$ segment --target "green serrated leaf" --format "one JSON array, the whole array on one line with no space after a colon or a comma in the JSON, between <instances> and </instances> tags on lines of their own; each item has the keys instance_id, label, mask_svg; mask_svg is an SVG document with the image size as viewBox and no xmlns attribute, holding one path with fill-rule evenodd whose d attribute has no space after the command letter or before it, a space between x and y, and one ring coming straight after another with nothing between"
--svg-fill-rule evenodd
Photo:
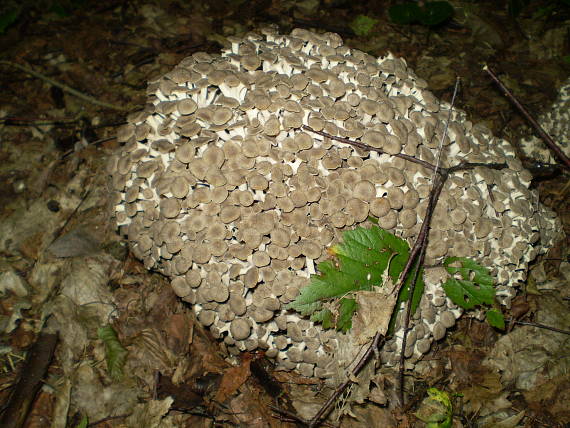
<instances>
[{"instance_id":1,"label":"green serrated leaf","mask_svg":"<svg viewBox=\"0 0 570 428\"><path fill-rule=\"evenodd\" d=\"M459 274L462 279L455 277L449 278L443 285L444 290L449 298L456 304L465 309L471 309L476 306L486 304L492 304L495 296L495 290L493 286L493 279L489 274L487 269L479 265L474 261L468 258L450 257L444 261L444 265L447 271L452 275ZM459 264L459 266L449 266L452 264Z\"/></svg>"},{"instance_id":2,"label":"green serrated leaf","mask_svg":"<svg viewBox=\"0 0 570 428\"><path fill-rule=\"evenodd\" d=\"M494 288L484 287L479 287L471 281L459 280L452 278L446 281L443 285L443 287L448 297L457 305L465 309L471 309L479 305L492 303L495 293Z\"/></svg>"},{"instance_id":3,"label":"green serrated leaf","mask_svg":"<svg viewBox=\"0 0 570 428\"><path fill-rule=\"evenodd\" d=\"M530 0L509 0L507 6L508 11L509 15L513 18L517 18L521 13L524 8L529 4Z\"/></svg>"},{"instance_id":4,"label":"green serrated leaf","mask_svg":"<svg viewBox=\"0 0 570 428\"><path fill-rule=\"evenodd\" d=\"M122 380L123 374L123 370L128 352L121 344L114 329L109 325L107 325L98 329L98 336L103 342L105 346L106 359L107 363L107 369L111 378L116 381Z\"/></svg>"},{"instance_id":5,"label":"green serrated leaf","mask_svg":"<svg viewBox=\"0 0 570 428\"><path fill-rule=\"evenodd\" d=\"M383 286L384 279L389 277L393 283L397 282L409 256L409 247L406 241L376 226L369 228L360 227L343 233L342 242L334 246L329 251L336 259L318 263L319 274L311 276L310 284L303 288L297 298L285 308L297 311L306 316L310 316L313 321L322 322L326 329L329 320L334 319L331 325L339 330L346 331L350 329L352 324L352 316L357 309L356 301L347 296L351 293L361 291L371 291L373 286ZM423 288L423 280L420 275L413 300L414 310L419 302ZM330 311L326 312L323 303L339 301L338 315L334 317Z\"/></svg>"},{"instance_id":6,"label":"green serrated leaf","mask_svg":"<svg viewBox=\"0 0 570 428\"><path fill-rule=\"evenodd\" d=\"M488 269L478 264L472 259L461 257L449 257L444 260L444 265L450 274L460 273L463 279L468 280L472 279L476 283L488 286L492 286L494 282L493 278L489 273ZM459 263L460 267L450 265L455 263ZM472 274L475 277L471 278Z\"/></svg>"},{"instance_id":7,"label":"green serrated leaf","mask_svg":"<svg viewBox=\"0 0 570 428\"><path fill-rule=\"evenodd\" d=\"M493 327L502 330L506 329L505 328L505 322L504 317L501 311L498 310L493 308L493 309L488 310L486 313L486 319L489 324Z\"/></svg>"},{"instance_id":8,"label":"green serrated leaf","mask_svg":"<svg viewBox=\"0 0 570 428\"><path fill-rule=\"evenodd\" d=\"M50 9L50 11L54 13L60 18L65 18L71 16L71 12L70 11L63 3L55 1L52 5Z\"/></svg>"},{"instance_id":9,"label":"green serrated leaf","mask_svg":"<svg viewBox=\"0 0 570 428\"><path fill-rule=\"evenodd\" d=\"M427 390L428 394L428 398L424 399L415 415L419 419L426 423L426 428L451 428L453 420L453 407L449 395L444 391L439 390L436 388L430 388Z\"/></svg>"},{"instance_id":10,"label":"green serrated leaf","mask_svg":"<svg viewBox=\"0 0 570 428\"><path fill-rule=\"evenodd\" d=\"M328 309L321 309L311 314L310 320L314 322L318 322L322 323L324 329L334 328L334 318L332 312Z\"/></svg>"}]
</instances>

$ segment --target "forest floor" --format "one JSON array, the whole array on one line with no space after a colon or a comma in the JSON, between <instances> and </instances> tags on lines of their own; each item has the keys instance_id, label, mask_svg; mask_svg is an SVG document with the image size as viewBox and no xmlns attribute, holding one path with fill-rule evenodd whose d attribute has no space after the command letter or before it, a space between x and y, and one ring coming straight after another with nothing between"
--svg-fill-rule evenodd
<instances>
[{"instance_id":1,"label":"forest floor","mask_svg":"<svg viewBox=\"0 0 570 428\"><path fill-rule=\"evenodd\" d=\"M209 426L296 426L273 409L275 405L307 416L315 413L330 393L317 382L292 373L274 372L262 356L246 355L239 366L227 364L223 348L195 321L191 308L176 297L164 276L149 271L127 251L110 220L105 163L118 144L113 137L128 113L144 107L147 81L164 74L194 52L218 53L226 38L271 25L286 33L297 27L339 33L347 45L378 57L391 51L426 81L438 99L450 101L458 75L462 83L455 107L465 110L473 123L482 122L498 137L512 141L526 167L535 167L533 160L524 158L516 143L531 132L524 119L481 68L488 63L535 117L547 109L570 74L570 6L564 0L454 2L455 16L438 27L394 24L387 15L391 1L333 0L278 1L260 0L214 0L207 2L102 0L97 3L53 0L41 7L31 1L0 7L0 151L0 398L5 414L27 413L26 424L9 426L43 427L88 426L108 427ZM370 403L353 408L354 416L327 423L340 426L417 427L424 426L414 415L431 386L449 392L453 397L454 427L563 427L570 423L570 335L529 326L517 326L507 334L466 316L426 357L440 362L438 371L415 377L406 407ZM568 238L570 230L568 176L557 170L546 177L537 177L533 186L539 189L541 202L558 213L567 237L536 262L509 313L522 321L539 322L570 331ZM30 346L56 328L60 341L43 354L49 369L40 392L18 408L8 399L19 379L34 375L23 369ZM112 319L121 343L130 351L122 380L110 381L103 347L120 343L97 331ZM378 20L367 36L357 36L349 24L360 14ZM52 79L84 94L81 98L54 85ZM515 17L507 7L527 3ZM492 369L488 359L500 360L504 370ZM396 388L387 380L384 393L389 398ZM23 68L41 73L43 77L26 72ZM5 20L16 9L13 22ZM517 346L528 339L528 348Z\"/></svg>"}]
</instances>

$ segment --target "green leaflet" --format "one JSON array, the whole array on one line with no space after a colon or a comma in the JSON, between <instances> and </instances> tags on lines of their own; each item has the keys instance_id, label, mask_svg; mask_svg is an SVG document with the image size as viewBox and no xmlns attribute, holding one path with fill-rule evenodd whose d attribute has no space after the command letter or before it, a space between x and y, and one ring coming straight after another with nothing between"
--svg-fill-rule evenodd
<instances>
[{"instance_id":1,"label":"green leaflet","mask_svg":"<svg viewBox=\"0 0 570 428\"><path fill-rule=\"evenodd\" d=\"M443 262L446 269L452 276L442 285L448 297L457 305L465 309L471 309L476 306L484 304L492 304L494 300L495 292L493 285L493 279L489 274L487 269L479 265L471 259L455 257L449 257ZM449 266L454 263L459 264L459 267ZM459 274L461 279L456 278L454 274Z\"/></svg>"},{"instance_id":2,"label":"green leaflet","mask_svg":"<svg viewBox=\"0 0 570 428\"><path fill-rule=\"evenodd\" d=\"M505 330L505 323L503 314L497 309L491 309L486 312L486 319L487 321L491 326L501 330Z\"/></svg>"},{"instance_id":3,"label":"green leaflet","mask_svg":"<svg viewBox=\"0 0 570 428\"><path fill-rule=\"evenodd\" d=\"M98 329L98 336L103 342L105 346L107 366L108 371L111 378L116 381L120 380L123 375L123 370L128 352L121 344L118 339L116 332L110 325L107 325Z\"/></svg>"},{"instance_id":4,"label":"green leaflet","mask_svg":"<svg viewBox=\"0 0 570 428\"><path fill-rule=\"evenodd\" d=\"M445 258L444 264L445 268L452 276L443 284L443 288L447 296L457 305L465 309L471 309L477 306L486 305L493 305L496 293L493 277L489 275L489 271L472 260L467 258L453 257ZM503 314L498 309L491 309L486 312L486 318L488 323L495 328L504 329L505 327Z\"/></svg>"},{"instance_id":5,"label":"green leaflet","mask_svg":"<svg viewBox=\"0 0 570 428\"><path fill-rule=\"evenodd\" d=\"M319 273L311 276L309 285L303 288L297 298L285 307L307 316L314 322L321 323L324 328L333 328L345 332L352 328L352 317L358 309L358 304L354 298L355 294L362 291L372 291L374 286L383 286L388 281L392 285L397 283L409 257L409 247L406 241L374 225L369 229L361 227L343 233L342 242L328 249L333 258L318 264ZM486 268L467 258L451 257L444 260L444 266L451 276L443 285L444 291L453 302L464 309L469 309L483 305L493 305L495 297L494 279ZM388 334L393 333L396 318L403 302L409 300L409 288L415 271L415 267L410 273L399 293L388 329ZM423 268L417 276L417 280L412 299L412 314L417 309L424 290ZM504 318L499 309L493 308L486 311L488 323L495 328L504 329Z\"/></svg>"},{"instance_id":6,"label":"green leaflet","mask_svg":"<svg viewBox=\"0 0 570 428\"><path fill-rule=\"evenodd\" d=\"M4 13L0 15L0 34L5 33L8 28L17 21L21 11L17 8L8 8Z\"/></svg>"},{"instance_id":7,"label":"green leaflet","mask_svg":"<svg viewBox=\"0 0 570 428\"><path fill-rule=\"evenodd\" d=\"M322 323L324 328L333 328L347 332L352 327L352 316L358 308L356 301L350 297L350 293L372 290L372 286L382 286L388 277L395 285L409 257L409 247L406 241L376 226L367 229L362 227L343 232L342 242L332 247L329 251L335 258L318 264L319 273L312 276L309 285L302 289L299 296L286 307L311 317L312 321ZM423 277L419 274L412 302L412 311L416 309L423 291ZM399 297L399 301L407 297L407 286L411 282L409 278Z\"/></svg>"},{"instance_id":8,"label":"green leaflet","mask_svg":"<svg viewBox=\"0 0 570 428\"><path fill-rule=\"evenodd\" d=\"M416 2L408 1L410 2L399 3L394 5L389 8L388 13L392 22L402 25L407 25L416 23L420 23L426 26L432 27L443 23L452 17L454 13L453 5L446 1L436 1L426 2L421 6Z\"/></svg>"}]
</instances>

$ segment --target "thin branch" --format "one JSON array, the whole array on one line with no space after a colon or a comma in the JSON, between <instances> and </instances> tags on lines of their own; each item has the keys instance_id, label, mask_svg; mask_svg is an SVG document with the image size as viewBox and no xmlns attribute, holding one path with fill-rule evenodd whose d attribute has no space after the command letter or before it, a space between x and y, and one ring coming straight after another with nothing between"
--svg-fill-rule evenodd
<instances>
[{"instance_id":1,"label":"thin branch","mask_svg":"<svg viewBox=\"0 0 570 428\"><path fill-rule=\"evenodd\" d=\"M95 98L85 94L63 83L61 83L41 73L35 71L29 68L13 62L2 60L0 60L0 64L11 66L42 80L46 81L48 83L61 89L66 92L92 104L111 109L123 111L128 110L128 108L118 106L113 104L100 101Z\"/></svg>"},{"instance_id":2,"label":"thin branch","mask_svg":"<svg viewBox=\"0 0 570 428\"><path fill-rule=\"evenodd\" d=\"M424 168L435 171L437 167L439 174L450 174L461 171L470 170L480 166L495 169L503 169L508 167L508 164L502 163L466 162L462 161L457 165L448 168L438 167L426 161L420 160L408 155L401 154L388 155L399 158L421 165ZM318 135L353 146L369 152L376 152L380 154L388 154L381 149L373 147L361 142L352 140L344 137L338 137L323 131L317 131L307 125L303 125L301 128Z\"/></svg>"},{"instance_id":3,"label":"thin branch","mask_svg":"<svg viewBox=\"0 0 570 428\"><path fill-rule=\"evenodd\" d=\"M531 124L539 134L545 143L555 154L567 169L570 169L570 160L551 137L546 132L542 127L532 116L528 111L518 100L512 93L500 80L494 72L486 65L482 69L486 71L507 97L525 117Z\"/></svg>"},{"instance_id":4,"label":"thin branch","mask_svg":"<svg viewBox=\"0 0 570 428\"><path fill-rule=\"evenodd\" d=\"M76 154L88 146L93 146L104 143L108 141L110 141L116 138L116 136L111 136L113 137L109 137L101 139L91 142L88 143L86 147L82 147L80 150L70 149L61 155L60 160L61 160L67 157L72 154Z\"/></svg>"},{"instance_id":5,"label":"thin branch","mask_svg":"<svg viewBox=\"0 0 570 428\"><path fill-rule=\"evenodd\" d=\"M423 223L407 263L406 267L413 264L417 258L418 262L413 280L410 284L410 288L408 294L408 301L406 313L404 321L404 326L402 342L402 348L400 356L399 379L399 392L400 404L404 406L404 382L405 350L407 333L409 326L409 322L411 315L411 303L415 286L416 276L422 268L429 239L429 230L434 210L448 175L442 176L438 175L435 180L434 187L431 194Z\"/></svg>"},{"instance_id":6,"label":"thin branch","mask_svg":"<svg viewBox=\"0 0 570 428\"><path fill-rule=\"evenodd\" d=\"M33 126L46 126L69 127L74 126L80 121L79 117L68 119L55 119L51 120L47 119L27 119L21 118L8 117L0 119L0 124L7 126L17 126L21 127L26 126L26 127Z\"/></svg>"},{"instance_id":7,"label":"thin branch","mask_svg":"<svg viewBox=\"0 0 570 428\"><path fill-rule=\"evenodd\" d=\"M272 410L279 414L284 416L304 426L309 426L310 422L305 420L299 416L294 413L278 407L276 406L269 406ZM335 425L325 422L323 422L323 425L327 427L336 428Z\"/></svg>"},{"instance_id":8,"label":"thin branch","mask_svg":"<svg viewBox=\"0 0 570 428\"><path fill-rule=\"evenodd\" d=\"M560 333L568 335L570 335L570 331L549 326L542 324L531 322L518 321L514 321L510 320L509 322L520 325L536 327L536 328L540 328Z\"/></svg>"},{"instance_id":9,"label":"thin branch","mask_svg":"<svg viewBox=\"0 0 570 428\"><path fill-rule=\"evenodd\" d=\"M444 130L439 143L436 166L433 172L432 180L433 186L431 191L425 216L420 233L416 240L415 247L419 248L419 254L414 275L409 286L408 296L404 321L402 341L399 365L399 396L401 405L405 404L404 389L405 355L407 338L412 310L412 304L417 278L419 273L422 269L429 240L429 232L432 217L444 184L450 174L448 169L441 173L441 161L443 150L443 144L446 137L451 119L456 97L458 92L460 79L457 77Z\"/></svg>"},{"instance_id":10,"label":"thin branch","mask_svg":"<svg viewBox=\"0 0 570 428\"><path fill-rule=\"evenodd\" d=\"M127 413L129 414L125 414L113 416L109 416L93 422L88 424L87 426L90 427L94 427L103 423L116 420L125 419L131 415L133 413Z\"/></svg>"},{"instance_id":11,"label":"thin branch","mask_svg":"<svg viewBox=\"0 0 570 428\"><path fill-rule=\"evenodd\" d=\"M321 131L315 130L309 126L303 124L302 128L308 131L336 141L342 142L362 149L366 151L371 151L376 152L380 154L387 154L383 150L368 145L361 142L351 140L347 138L343 137L334 136L328 133ZM420 165L433 171L437 168L428 162L415 158L409 155L401 154L395 154L390 156L392 156L404 159L409 161Z\"/></svg>"}]
</instances>

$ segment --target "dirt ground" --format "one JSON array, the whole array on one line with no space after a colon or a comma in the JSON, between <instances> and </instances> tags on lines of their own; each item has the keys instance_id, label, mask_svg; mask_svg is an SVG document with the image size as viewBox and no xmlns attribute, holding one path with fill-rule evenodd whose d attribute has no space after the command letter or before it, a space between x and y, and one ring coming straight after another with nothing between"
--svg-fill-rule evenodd
<instances>
[{"instance_id":1,"label":"dirt ground","mask_svg":"<svg viewBox=\"0 0 570 428\"><path fill-rule=\"evenodd\" d=\"M271 24L285 34L298 27L339 33L347 45L379 57L389 51L405 60L439 98L450 101L457 75L462 83L456 106L466 111L473 122L484 122L495 135L516 143L531 132L524 119L481 69L487 63L536 117L547 108L570 73L570 4L561 0L451 2L456 10L452 19L437 27L391 23L387 10L395 1L327 0L282 1L250 0L196 2L170 1L46 1L0 5L0 294L0 368L0 395L6 427L96 427L229 426L260 427L301 426L286 415L289 411L310 419L332 392L315 380L292 373L276 372L262 354L244 354L238 366L227 363L224 349L196 321L190 306L177 298L165 277L148 271L129 252L110 221L105 161L118 146L114 136L128 113L144 107L147 81L166 73L182 59L198 51L217 53L228 36L238 36ZM416 415L425 408L428 387L447 391L453 399L453 427L562 427L570 425L569 255L567 238L536 262L507 315L521 321L555 327L560 331L517 325L507 335L467 316L425 357L439 362L437 370L427 374L411 374L406 406L387 405L396 390L397 375L387 372L381 389L385 399L353 407L353 416L325 422L330 426L425 427ZM547 176L537 176L533 185L539 189L542 202L559 214L567 237L570 231L568 175L557 168ZM368 35L357 36L349 24L360 14L377 20ZM9 401L20 379L26 379L42 388L19 390L20 402ZM527 4L515 15L509 12L514 6ZM532 168L536 163L521 156L525 166ZM103 328L110 323L117 335ZM59 342L49 342L57 331Z\"/></svg>"}]
</instances>

